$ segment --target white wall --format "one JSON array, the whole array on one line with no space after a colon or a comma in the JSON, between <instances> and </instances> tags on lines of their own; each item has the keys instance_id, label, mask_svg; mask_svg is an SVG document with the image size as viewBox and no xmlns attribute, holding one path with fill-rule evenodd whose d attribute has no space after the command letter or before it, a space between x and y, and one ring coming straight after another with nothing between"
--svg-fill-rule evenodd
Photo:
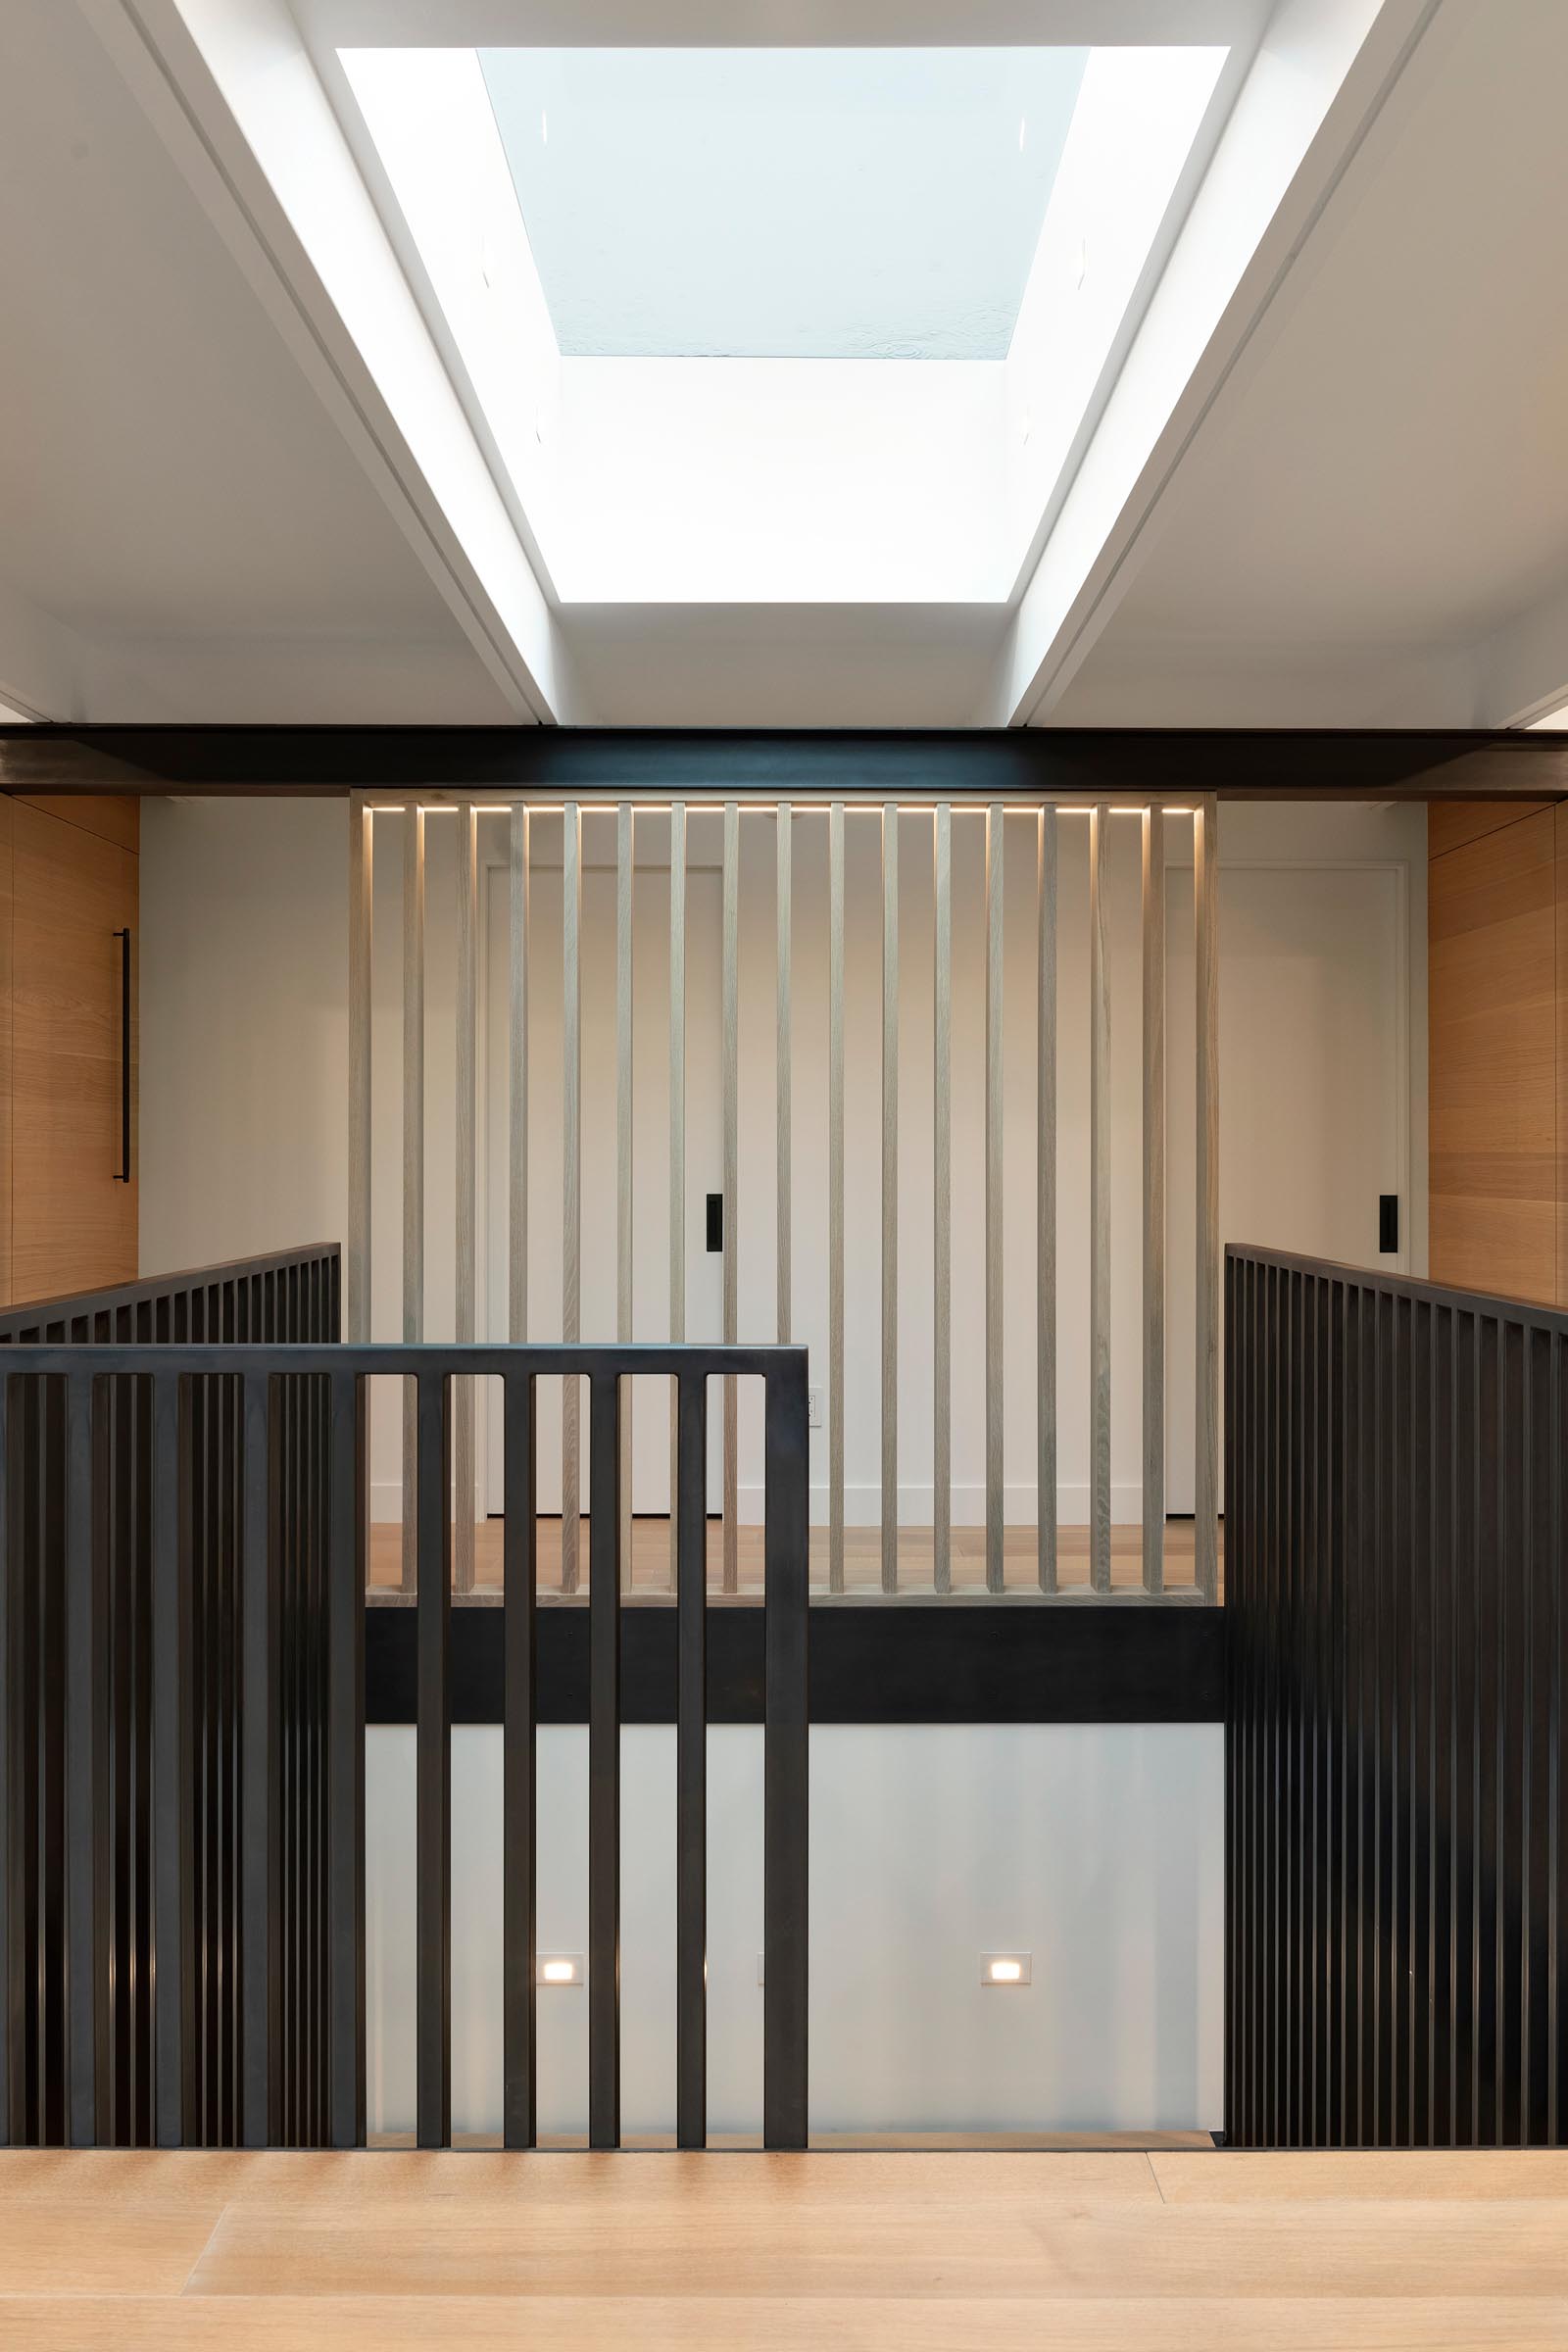
<instances>
[{"instance_id":1,"label":"white wall","mask_svg":"<svg viewBox=\"0 0 1568 2352\"><path fill-rule=\"evenodd\" d=\"M1223 1733L1219 1725L818 1728L811 1733L809 2107L813 2131L1132 2131L1217 2128L1222 2121ZM709 2102L713 2131L760 2130L761 1731L737 1726L709 1732ZM674 2129L674 1730L651 1726L622 1733L622 2102L627 2132ZM498 2131L501 2111L501 1732L487 1727L454 1732L453 2125L459 2131ZM412 1729L372 1729L368 1746L369 2118L372 2131L410 2130L415 2116L415 1740ZM539 1951L587 1954L587 1732L562 1729L540 1733ZM539 1988L539 2127L552 2133L586 2128L586 1993L580 1988ZM1033 1983L1013 1990L981 1985L982 1951L1029 1951Z\"/></svg>"},{"instance_id":2,"label":"white wall","mask_svg":"<svg viewBox=\"0 0 1568 2352\"><path fill-rule=\"evenodd\" d=\"M149 802L142 834L141 1263L149 1272L343 1234L345 1179L347 817L340 802ZM878 1510L880 1298L880 821L853 812L847 821L847 1474L851 1519L873 1522ZM908 814L901 827L901 1510L911 1524L930 1520L931 897L928 820ZM954 824L954 1463L956 1519L983 1516L983 819L965 812ZM1222 865L1388 867L1402 875L1407 915L1404 1105L1410 1155L1408 1265L1424 1270L1426 1240L1425 824L1421 808L1245 804L1222 811ZM1027 1522L1034 1510L1034 824L1021 815L1007 823L1005 912L1006 1479L1008 1517ZM1108 838L1112 1012L1113 1510L1138 1517L1140 1461L1141 1121L1138 824L1113 817ZM1087 829L1081 817L1060 819L1058 1353L1062 1519L1086 1518L1087 1361ZM741 823L740 1327L743 1338L774 1336L773 824L754 814ZM812 1348L814 1383L826 1382L825 822L795 826L794 1334ZM638 836L651 870L637 902L636 1336L663 1337L667 1312L666 920L662 906L665 826L649 817ZM609 875L591 873L585 894L583 1334L614 1332L612 897ZM428 820L426 1332L453 1332L453 925L456 819ZM559 967L559 818L536 822L531 1328L541 1338L560 1333ZM401 855L394 821L384 824L376 863L374 1329L389 1340L401 1332ZM694 910L717 895L710 872L692 884L688 1189L689 1336L718 1336L717 1264L701 1248L702 1195L717 1187L716 925ZM1295 1044L1273 1056L1249 1054L1247 1086L1221 1098L1226 1155L1274 1116L1297 1078ZM497 1236L504 1102L496 1034L480 1132ZM390 1397L378 1419L374 1469L380 1509L397 1510L397 1452ZM744 1412L746 1507L757 1508L760 1436L752 1399ZM716 863L721 819L703 812L690 823L693 864ZM640 1454L638 1507L661 1505L663 1449ZM601 866L613 857L613 817L588 817L585 854ZM1172 1053L1170 1121L1191 1117L1190 1076ZM815 1440L813 1515L825 1518L825 1434ZM1172 1348L1172 1432L1180 1425L1187 1365ZM1169 821L1171 866L1192 855L1181 819ZM506 1294L499 1256L480 1276L498 1306ZM1188 1241L1172 1221L1172 1280ZM1237 1238L1314 1243L1283 1229ZM1322 1135L1325 1165L1351 1140ZM1303 988L1300 1021L1324 1017ZM504 942L485 950L504 971Z\"/></svg>"}]
</instances>

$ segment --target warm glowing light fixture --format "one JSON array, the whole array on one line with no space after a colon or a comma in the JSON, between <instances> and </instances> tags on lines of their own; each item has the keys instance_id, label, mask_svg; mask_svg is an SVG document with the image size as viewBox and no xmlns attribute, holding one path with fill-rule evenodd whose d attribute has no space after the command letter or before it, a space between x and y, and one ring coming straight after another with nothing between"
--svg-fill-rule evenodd
<instances>
[{"instance_id":1,"label":"warm glowing light fixture","mask_svg":"<svg viewBox=\"0 0 1568 2352\"><path fill-rule=\"evenodd\" d=\"M559 1955L541 1956L537 1965L537 1982L545 1985L580 1985L584 1981L582 1955Z\"/></svg>"},{"instance_id":2,"label":"warm glowing light fixture","mask_svg":"<svg viewBox=\"0 0 1568 2352\"><path fill-rule=\"evenodd\" d=\"M994 1952L981 1954L981 1979L983 1985L1009 1986L1030 1984L1032 1974L1032 1955L1026 1952Z\"/></svg>"}]
</instances>

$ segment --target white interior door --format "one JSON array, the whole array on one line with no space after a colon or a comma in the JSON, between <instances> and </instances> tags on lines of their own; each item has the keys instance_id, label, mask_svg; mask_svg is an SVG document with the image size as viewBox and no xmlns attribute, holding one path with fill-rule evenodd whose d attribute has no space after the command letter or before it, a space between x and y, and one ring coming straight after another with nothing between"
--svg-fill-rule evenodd
<instances>
[{"instance_id":1,"label":"white interior door","mask_svg":"<svg viewBox=\"0 0 1568 2352\"><path fill-rule=\"evenodd\" d=\"M1222 1243L1240 1242L1402 1272L1408 1267L1408 972L1402 868L1394 864L1229 864L1220 865L1220 1231ZM1167 868L1167 1499L1174 1514L1193 1509L1193 1414L1195 1168L1195 998L1192 868ZM1398 1194L1400 1250L1387 1256L1379 1252L1379 1199L1386 1192Z\"/></svg>"},{"instance_id":2,"label":"white interior door","mask_svg":"<svg viewBox=\"0 0 1568 2352\"><path fill-rule=\"evenodd\" d=\"M633 1334L638 1341L665 1340L669 1330L668 874L651 820L640 819L633 900ZM580 1330L584 1341L616 1337L615 883L611 817L585 817L580 944L582 1086ZM563 1332L563 939L559 819L541 814L534 822L530 892L528 1337L557 1340ZM722 1185L719 1082L720 877L693 864L687 876L686 1063L686 1196L687 1335L695 1341L720 1338L721 1258L705 1250L706 1196ZM497 866L488 870L485 1218L488 1246L487 1333L503 1338L508 1323L509 877ZM637 1383L633 1399L633 1510L668 1511L668 1383ZM543 1380L538 1393L538 1509L547 1516L561 1511L561 1387ZM487 1509L497 1515L503 1506L500 1384L490 1383ZM587 1503L586 1408L580 1501Z\"/></svg>"}]
</instances>

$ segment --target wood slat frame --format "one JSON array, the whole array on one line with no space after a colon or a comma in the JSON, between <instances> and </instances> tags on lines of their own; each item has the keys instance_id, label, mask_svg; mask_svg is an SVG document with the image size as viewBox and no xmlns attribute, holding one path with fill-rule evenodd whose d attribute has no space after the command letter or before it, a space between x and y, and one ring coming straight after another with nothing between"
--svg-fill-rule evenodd
<instances>
[{"instance_id":1,"label":"wood slat frame","mask_svg":"<svg viewBox=\"0 0 1568 2352\"><path fill-rule=\"evenodd\" d=\"M738 1337L739 1028L738 972L739 809L734 801L725 804L723 823L721 1023L721 1096L723 1183L722 1335L732 1345ZM734 1375L725 1375L723 1387L722 1445L722 1588L727 1594L738 1591L738 1396Z\"/></svg>"},{"instance_id":2,"label":"wood slat frame","mask_svg":"<svg viewBox=\"0 0 1568 2352\"><path fill-rule=\"evenodd\" d=\"M1209 793L1194 814L1197 1082L1195 1382L1195 1574L1200 1596L1213 1603L1218 1597L1217 1523L1219 1506L1219 1335L1221 1259L1219 1222L1218 860L1217 803Z\"/></svg>"},{"instance_id":3,"label":"wood slat frame","mask_svg":"<svg viewBox=\"0 0 1568 2352\"><path fill-rule=\"evenodd\" d=\"M348 1340L363 1345L370 1337L371 1224L371 1003L373 945L373 815L363 795L350 797L349 1048L348 1056L349 1190L345 1279Z\"/></svg>"},{"instance_id":4,"label":"wood slat frame","mask_svg":"<svg viewBox=\"0 0 1568 2352\"><path fill-rule=\"evenodd\" d=\"M669 903L669 1033L668 1037L669 1160L669 1337L672 1344L685 1341L685 1142L686 807L678 801L670 808ZM680 1544L676 1505L679 1478L678 1381L670 1384L669 1590L678 1591Z\"/></svg>"},{"instance_id":5,"label":"wood slat frame","mask_svg":"<svg viewBox=\"0 0 1568 2352\"><path fill-rule=\"evenodd\" d=\"M986 1585L989 1592L1004 1590L1004 808L994 802L986 813L985 1265L985 1446Z\"/></svg>"},{"instance_id":6,"label":"wood slat frame","mask_svg":"<svg viewBox=\"0 0 1568 2352\"><path fill-rule=\"evenodd\" d=\"M622 803L616 812L616 1206L617 1340L629 1344L633 1337L634 1264L634 1013L633 973L635 813L630 803ZM629 1576L631 1551L633 1384L622 1382L619 1416L620 1558L623 1574Z\"/></svg>"},{"instance_id":7,"label":"wood slat frame","mask_svg":"<svg viewBox=\"0 0 1568 2352\"><path fill-rule=\"evenodd\" d=\"M510 912L509 966L510 1025L509 1152L509 1339L521 1345L528 1337L529 1084L529 947L531 861L530 811L519 802L509 813L509 891Z\"/></svg>"},{"instance_id":8,"label":"wood slat frame","mask_svg":"<svg viewBox=\"0 0 1568 2352\"><path fill-rule=\"evenodd\" d=\"M899 1582L898 1388L899 1294L899 808L891 802L881 811L882 871L881 1211L881 1589L886 1593L897 1592Z\"/></svg>"},{"instance_id":9,"label":"wood slat frame","mask_svg":"<svg viewBox=\"0 0 1568 2352\"><path fill-rule=\"evenodd\" d=\"M1090 1477L1090 1589L1102 1594L1110 1592L1111 1252L1110 1200L1111 1171L1109 1069L1110 1034L1108 915L1104 880L1104 858L1109 811L1102 804L1090 814L1090 1375L1091 1396Z\"/></svg>"},{"instance_id":10,"label":"wood slat frame","mask_svg":"<svg viewBox=\"0 0 1568 2352\"><path fill-rule=\"evenodd\" d=\"M477 1032L477 812L471 804L461 812L458 884L457 975L456 1233L455 1237L456 1337L461 1346L475 1338L476 1297ZM475 1400L472 1379L460 1376L454 1383L452 1403L455 1493L454 1567L458 1593L472 1592L475 1574Z\"/></svg>"},{"instance_id":11,"label":"wood slat frame","mask_svg":"<svg viewBox=\"0 0 1568 2352\"><path fill-rule=\"evenodd\" d=\"M952 956L952 808L944 802L932 813L934 929L933 965L933 1577L935 1591L943 1595L952 1592L951 1527L952 1523L952 1154L951 1120Z\"/></svg>"},{"instance_id":12,"label":"wood slat frame","mask_svg":"<svg viewBox=\"0 0 1568 2352\"><path fill-rule=\"evenodd\" d=\"M829 808L828 972L828 1055L829 1522L829 1590L841 1593L845 1585L845 1428L843 1392L845 1371L845 1159L844 906L845 808L837 801Z\"/></svg>"},{"instance_id":13,"label":"wood slat frame","mask_svg":"<svg viewBox=\"0 0 1568 2352\"><path fill-rule=\"evenodd\" d=\"M779 804L776 819L776 1317L778 1342L789 1343L792 1324L792 1241L793 1237L792 1134L792 931L793 809L788 801Z\"/></svg>"},{"instance_id":14,"label":"wood slat frame","mask_svg":"<svg viewBox=\"0 0 1568 2352\"><path fill-rule=\"evenodd\" d=\"M1150 1595L1163 1590L1165 1493L1165 899L1163 810L1156 806L1144 810L1142 822L1143 1133L1143 1584Z\"/></svg>"},{"instance_id":15,"label":"wood slat frame","mask_svg":"<svg viewBox=\"0 0 1568 2352\"><path fill-rule=\"evenodd\" d=\"M1048 1595L1057 1590L1056 1283L1056 1177L1057 1093L1056 1033L1058 845L1056 810L1043 807L1037 820L1037 1579L1040 1591Z\"/></svg>"},{"instance_id":16,"label":"wood slat frame","mask_svg":"<svg viewBox=\"0 0 1568 2352\"><path fill-rule=\"evenodd\" d=\"M569 1345L580 1340L581 1195L581 1019L580 991L581 861L581 808L569 803L564 811L563 869L563 1340ZM579 1585L581 1399L578 1381L566 1375L563 1389L562 1591L574 1592Z\"/></svg>"},{"instance_id":17,"label":"wood slat frame","mask_svg":"<svg viewBox=\"0 0 1568 2352\"><path fill-rule=\"evenodd\" d=\"M403 1338L414 1346L423 1340L425 1174L425 811L416 805L406 812L404 824L403 989ZM417 1383L407 1379L403 1385L403 1477L402 1588L411 1595L416 1589L417 1534Z\"/></svg>"}]
</instances>

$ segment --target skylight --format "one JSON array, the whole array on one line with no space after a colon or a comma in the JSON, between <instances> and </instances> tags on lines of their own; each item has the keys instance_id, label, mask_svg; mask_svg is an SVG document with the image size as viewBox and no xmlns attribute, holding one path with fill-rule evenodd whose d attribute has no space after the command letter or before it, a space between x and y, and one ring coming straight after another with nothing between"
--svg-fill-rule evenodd
<instances>
[{"instance_id":1,"label":"skylight","mask_svg":"<svg viewBox=\"0 0 1568 2352\"><path fill-rule=\"evenodd\" d=\"M558 605L1003 604L1014 595L1117 372L1214 132L1225 48L1122 44L1092 47L346 49L337 52L440 340L506 485L529 560Z\"/></svg>"},{"instance_id":2,"label":"skylight","mask_svg":"<svg viewBox=\"0 0 1568 2352\"><path fill-rule=\"evenodd\" d=\"M1003 360L1008 349L1090 53L1084 48L864 49L505 49L478 55L562 356Z\"/></svg>"}]
</instances>

